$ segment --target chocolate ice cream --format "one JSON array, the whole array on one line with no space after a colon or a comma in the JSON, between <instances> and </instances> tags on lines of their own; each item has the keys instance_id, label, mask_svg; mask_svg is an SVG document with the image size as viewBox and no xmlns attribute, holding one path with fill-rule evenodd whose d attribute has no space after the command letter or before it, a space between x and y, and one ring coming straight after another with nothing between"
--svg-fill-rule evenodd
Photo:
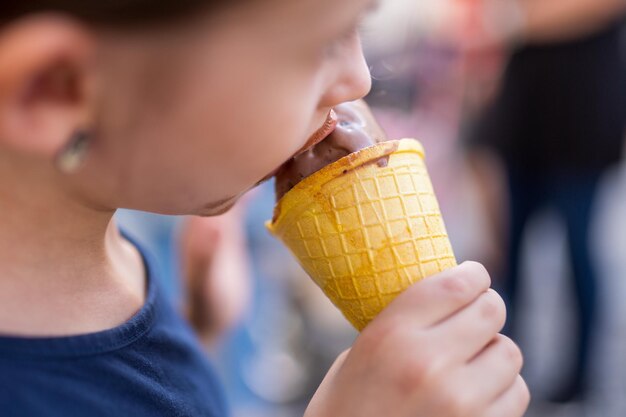
<instances>
[{"instance_id":1,"label":"chocolate ice cream","mask_svg":"<svg viewBox=\"0 0 626 417\"><path fill-rule=\"evenodd\" d=\"M277 201L303 179L347 155L386 140L386 135L377 123L367 105L362 101L356 101L342 104L336 107L337 125L334 131L326 138L309 149L291 159L280 168L276 175L276 197Z\"/></svg>"}]
</instances>

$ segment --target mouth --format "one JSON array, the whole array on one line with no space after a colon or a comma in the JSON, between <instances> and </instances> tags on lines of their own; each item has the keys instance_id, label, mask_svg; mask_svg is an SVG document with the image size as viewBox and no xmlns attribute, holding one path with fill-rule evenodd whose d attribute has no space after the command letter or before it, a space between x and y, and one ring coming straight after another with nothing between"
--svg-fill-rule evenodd
<instances>
[{"instance_id":1,"label":"mouth","mask_svg":"<svg viewBox=\"0 0 626 417\"><path fill-rule=\"evenodd\" d=\"M327 137L334 131L337 126L338 122L338 117L335 110L331 109L324 124L309 138L301 149L295 153L292 157L295 157L303 153L323 140Z\"/></svg>"},{"instance_id":2,"label":"mouth","mask_svg":"<svg viewBox=\"0 0 626 417\"><path fill-rule=\"evenodd\" d=\"M323 125L315 132L309 138L305 143L303 147L299 149L296 153L292 155L289 159L291 159L305 152L328 137L336 129L338 122L338 117L335 110L331 109ZM260 184L268 180L277 174L281 167L280 166L258 182L255 186Z\"/></svg>"}]
</instances>

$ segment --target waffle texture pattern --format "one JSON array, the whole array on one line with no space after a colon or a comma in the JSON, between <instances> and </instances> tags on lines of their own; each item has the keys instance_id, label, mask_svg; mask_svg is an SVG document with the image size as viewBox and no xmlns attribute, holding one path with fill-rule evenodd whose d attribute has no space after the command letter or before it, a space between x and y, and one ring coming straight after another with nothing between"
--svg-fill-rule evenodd
<instances>
[{"instance_id":1,"label":"waffle texture pattern","mask_svg":"<svg viewBox=\"0 0 626 417\"><path fill-rule=\"evenodd\" d=\"M277 205L274 220L268 224L268 229L286 245L309 275L355 327L360 331L400 293L414 283L456 265L456 261L424 161L423 146L413 138L382 143L347 156L305 179L285 195Z\"/></svg>"}]
</instances>

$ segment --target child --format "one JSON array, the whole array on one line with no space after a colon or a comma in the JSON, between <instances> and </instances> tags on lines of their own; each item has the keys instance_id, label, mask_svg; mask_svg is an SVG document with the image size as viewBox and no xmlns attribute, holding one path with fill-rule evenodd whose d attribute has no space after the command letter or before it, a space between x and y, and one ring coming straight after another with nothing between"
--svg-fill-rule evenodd
<instances>
[{"instance_id":1,"label":"child","mask_svg":"<svg viewBox=\"0 0 626 417\"><path fill-rule=\"evenodd\" d=\"M117 229L111 218L118 207L170 214L214 215L225 211L244 193L312 141L335 105L363 97L371 85L355 28L371 5L369 0L242 0L238 2L190 0L142 1L22 0L0 5L0 289L0 413L4 416L221 416L228 415L212 372L187 327L163 300L143 252ZM362 333L350 351L341 355L313 399L306 416L444 416L521 417L528 403L528 392L519 372L522 365L521 353L509 339L497 334L506 319L502 301L489 287L489 275L478 264L468 263L410 288Z\"/></svg>"}]
</instances>

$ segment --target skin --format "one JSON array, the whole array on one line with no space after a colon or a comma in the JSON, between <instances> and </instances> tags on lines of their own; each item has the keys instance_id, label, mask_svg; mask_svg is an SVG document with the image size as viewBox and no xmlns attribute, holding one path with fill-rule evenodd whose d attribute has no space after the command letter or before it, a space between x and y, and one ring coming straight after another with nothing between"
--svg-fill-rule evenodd
<instances>
[{"instance_id":1,"label":"skin","mask_svg":"<svg viewBox=\"0 0 626 417\"><path fill-rule=\"evenodd\" d=\"M245 2L209 16L199 15L178 26L128 31L85 27L66 17L46 15L28 17L0 29L0 333L25 336L62 336L106 329L124 323L144 303L145 274L137 250L120 236L111 218L119 206L162 213L213 215L225 211L242 194L296 153L324 122L331 108L343 102L355 100L368 93L370 80L354 27L369 5L367 0L300 0L269 0L262 2ZM521 416L528 403L528 390L519 375L521 355L514 343L498 334L506 316L501 298L489 289L489 276L478 264L466 264L410 288L361 334L351 350L340 357L311 403L306 416L380 416L443 416ZM60 171L54 161L77 128L91 130L94 140L80 169L72 174Z\"/></svg>"},{"instance_id":2,"label":"skin","mask_svg":"<svg viewBox=\"0 0 626 417\"><path fill-rule=\"evenodd\" d=\"M503 326L505 319L504 301L490 288L489 274L480 264L469 262L430 278L406 290L363 331L351 349L343 353L336 361L310 404L305 417L340 415L345 416L372 416L389 415L406 417L423 416L511 417L525 414L529 399L528 389L519 374L523 362L521 352L511 340L497 333Z\"/></svg>"},{"instance_id":3,"label":"skin","mask_svg":"<svg viewBox=\"0 0 626 417\"><path fill-rule=\"evenodd\" d=\"M354 28L369 4L360 0L340 8L328 18L315 2L291 3L280 0L256 3L197 18L183 28L137 31L91 30L59 16L36 16L17 22L1 31L0 50L0 191L3 195L0 246L1 304L0 330L7 333L63 335L112 327L126 321L143 303L143 270L137 252L121 238L111 220L116 208L122 207L172 214L214 215L226 211L237 198L299 150L326 119L332 106L366 95L371 83ZM75 130L86 127L94 132L94 140L81 169L69 175L56 169L55 158ZM310 21L321 23L315 32L304 34L296 26ZM35 303L28 315L18 314L26 296ZM78 287L88 294L72 303L64 302ZM87 287L85 276L98 278ZM65 296L55 297L61 285ZM54 311L55 322L49 322L50 311Z\"/></svg>"}]
</instances>

